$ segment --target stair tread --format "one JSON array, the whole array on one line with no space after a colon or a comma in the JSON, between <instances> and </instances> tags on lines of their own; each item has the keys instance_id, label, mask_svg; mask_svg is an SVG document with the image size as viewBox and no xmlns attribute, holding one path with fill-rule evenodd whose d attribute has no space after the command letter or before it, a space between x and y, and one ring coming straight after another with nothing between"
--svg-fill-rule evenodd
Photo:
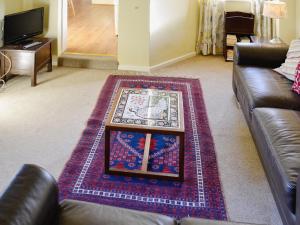
<instances>
[{"instance_id":1,"label":"stair tread","mask_svg":"<svg viewBox=\"0 0 300 225\"><path fill-rule=\"evenodd\" d=\"M117 69L118 67L118 62L116 57L112 56L107 56L89 55L69 54L64 54L59 57L58 61L58 65L61 66L72 67L81 68L102 69Z\"/></svg>"}]
</instances>

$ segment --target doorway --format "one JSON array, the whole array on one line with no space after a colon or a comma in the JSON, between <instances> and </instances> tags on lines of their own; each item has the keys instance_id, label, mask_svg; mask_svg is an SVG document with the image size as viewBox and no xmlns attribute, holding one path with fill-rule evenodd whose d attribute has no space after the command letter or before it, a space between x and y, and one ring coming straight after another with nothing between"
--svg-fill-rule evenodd
<instances>
[{"instance_id":1,"label":"doorway","mask_svg":"<svg viewBox=\"0 0 300 225\"><path fill-rule=\"evenodd\" d=\"M67 0L68 6L67 27L66 48L65 53L69 54L92 55L117 56L117 16L117 1L111 0L112 1L106 0Z\"/></svg>"}]
</instances>

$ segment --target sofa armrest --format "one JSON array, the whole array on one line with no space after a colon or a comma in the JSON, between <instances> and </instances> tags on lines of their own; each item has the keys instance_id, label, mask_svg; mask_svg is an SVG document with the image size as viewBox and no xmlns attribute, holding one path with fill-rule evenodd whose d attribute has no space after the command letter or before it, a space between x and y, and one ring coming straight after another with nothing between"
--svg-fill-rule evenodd
<instances>
[{"instance_id":1,"label":"sofa armrest","mask_svg":"<svg viewBox=\"0 0 300 225\"><path fill-rule=\"evenodd\" d=\"M59 208L58 199L58 188L55 180L46 170L34 165L24 165L17 174L0 198L0 225L49 225L55 224L58 219Z\"/></svg>"},{"instance_id":2,"label":"sofa armrest","mask_svg":"<svg viewBox=\"0 0 300 225\"><path fill-rule=\"evenodd\" d=\"M288 53L288 46L284 44L278 45L265 44L253 43L237 43L234 49L234 63L237 65L243 65L263 67L271 68L275 68L281 66L281 64L285 62L287 51Z\"/></svg>"}]
</instances>

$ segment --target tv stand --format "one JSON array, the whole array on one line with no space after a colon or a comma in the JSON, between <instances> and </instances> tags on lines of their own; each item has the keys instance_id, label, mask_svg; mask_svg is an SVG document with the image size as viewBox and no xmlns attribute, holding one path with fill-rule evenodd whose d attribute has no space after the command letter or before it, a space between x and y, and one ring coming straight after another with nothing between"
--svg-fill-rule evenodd
<instances>
[{"instance_id":1,"label":"tv stand","mask_svg":"<svg viewBox=\"0 0 300 225\"><path fill-rule=\"evenodd\" d=\"M23 75L27 75L31 76L31 86L36 86L37 82L37 73L47 64L48 73L52 71L52 57L51 44L54 39L44 38L34 38L33 41L43 42L41 44L24 50L22 45L4 45L0 50L3 53L10 58L12 62L12 66L10 74ZM0 75L4 73L8 68L9 65L2 55L0 57Z\"/></svg>"}]
</instances>

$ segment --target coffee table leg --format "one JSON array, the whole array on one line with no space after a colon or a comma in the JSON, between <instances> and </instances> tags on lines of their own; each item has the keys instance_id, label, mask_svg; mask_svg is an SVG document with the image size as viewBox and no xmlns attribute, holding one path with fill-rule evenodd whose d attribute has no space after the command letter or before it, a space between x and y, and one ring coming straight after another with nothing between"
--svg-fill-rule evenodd
<instances>
[{"instance_id":1,"label":"coffee table leg","mask_svg":"<svg viewBox=\"0 0 300 225\"><path fill-rule=\"evenodd\" d=\"M142 163L142 167L141 170L146 172L148 167L149 154L151 141L151 135L152 137L151 133L147 133L146 136L144 151L143 159Z\"/></svg>"},{"instance_id":2,"label":"coffee table leg","mask_svg":"<svg viewBox=\"0 0 300 225\"><path fill-rule=\"evenodd\" d=\"M109 173L110 161L110 130L107 126L105 129L105 161L104 159L105 163L105 172L106 174Z\"/></svg>"},{"instance_id":3,"label":"coffee table leg","mask_svg":"<svg viewBox=\"0 0 300 225\"><path fill-rule=\"evenodd\" d=\"M179 136L180 141L179 146L180 146L179 151L179 179L180 181L184 181L184 133L181 133Z\"/></svg>"}]
</instances>

